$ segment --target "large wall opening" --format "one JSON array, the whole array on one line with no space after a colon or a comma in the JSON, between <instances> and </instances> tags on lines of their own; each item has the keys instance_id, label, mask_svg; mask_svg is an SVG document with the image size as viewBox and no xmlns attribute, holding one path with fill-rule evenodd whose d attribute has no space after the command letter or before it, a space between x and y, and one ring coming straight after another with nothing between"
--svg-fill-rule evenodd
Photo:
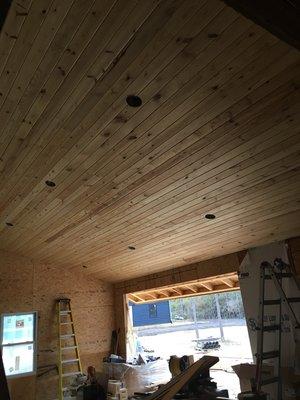
<instances>
[{"instance_id":1,"label":"large wall opening","mask_svg":"<svg viewBox=\"0 0 300 400\"><path fill-rule=\"evenodd\" d=\"M212 371L212 376L217 383L219 388L228 389L230 397L235 398L240 391L239 380L231 366L242 363L252 363L253 359L249 339L243 304L237 274L225 274L227 275L213 277L209 279L190 282L184 284L160 288L150 291L139 292L128 295L129 305L129 331L131 332L130 349L128 353L137 358L140 354L144 357L158 357L168 361L173 354L177 356L192 355L196 361L204 355L217 356L221 359Z\"/></svg>"}]
</instances>

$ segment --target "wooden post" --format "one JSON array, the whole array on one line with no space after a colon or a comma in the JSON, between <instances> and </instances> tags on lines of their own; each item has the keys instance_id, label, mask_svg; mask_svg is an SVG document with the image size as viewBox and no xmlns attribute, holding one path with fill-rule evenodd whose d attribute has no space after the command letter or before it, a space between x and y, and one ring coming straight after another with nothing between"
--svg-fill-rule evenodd
<instances>
[{"instance_id":1,"label":"wooden post","mask_svg":"<svg viewBox=\"0 0 300 400\"><path fill-rule=\"evenodd\" d=\"M195 297L191 297L190 299L192 312L194 324L195 328L196 338L199 339L199 333L197 321L196 306Z\"/></svg>"},{"instance_id":2,"label":"wooden post","mask_svg":"<svg viewBox=\"0 0 300 400\"><path fill-rule=\"evenodd\" d=\"M214 294L216 306L217 311L217 315L220 331L221 339L223 342L225 338L224 336L224 332L223 327L221 314L220 309L219 298L219 294L217 293L218 294Z\"/></svg>"}]
</instances>

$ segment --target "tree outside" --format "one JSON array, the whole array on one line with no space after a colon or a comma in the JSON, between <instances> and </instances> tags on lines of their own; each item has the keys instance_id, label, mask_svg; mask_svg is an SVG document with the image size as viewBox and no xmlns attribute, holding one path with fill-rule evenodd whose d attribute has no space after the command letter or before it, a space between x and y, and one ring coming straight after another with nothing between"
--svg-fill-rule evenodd
<instances>
[{"instance_id":1,"label":"tree outside","mask_svg":"<svg viewBox=\"0 0 300 400\"><path fill-rule=\"evenodd\" d=\"M230 292L226 292L215 294L211 294L199 296L176 299L170 301L170 307L172 319L174 321L189 321L194 320L192 301L195 303L196 313L197 320L217 319L218 317L216 301L216 295L219 301L221 318L224 319L229 319L244 318L244 310L240 291L232 291Z\"/></svg>"}]
</instances>

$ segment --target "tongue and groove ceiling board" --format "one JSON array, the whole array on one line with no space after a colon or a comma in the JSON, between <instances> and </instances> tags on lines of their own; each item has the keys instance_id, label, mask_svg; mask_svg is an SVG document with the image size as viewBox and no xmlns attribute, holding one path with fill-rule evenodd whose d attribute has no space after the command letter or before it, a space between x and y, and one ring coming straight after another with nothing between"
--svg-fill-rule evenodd
<instances>
[{"instance_id":1,"label":"tongue and groove ceiling board","mask_svg":"<svg viewBox=\"0 0 300 400\"><path fill-rule=\"evenodd\" d=\"M63 268L85 268L87 272L111 281L123 280L213 257L276 240L298 235L300 231L299 173L300 65L298 51L280 40L218 0L14 0L1 31L0 46L0 247ZM138 95L142 100L141 107L130 107L125 100L128 95ZM206 219L205 214L214 214L216 219Z\"/></svg>"}]
</instances>

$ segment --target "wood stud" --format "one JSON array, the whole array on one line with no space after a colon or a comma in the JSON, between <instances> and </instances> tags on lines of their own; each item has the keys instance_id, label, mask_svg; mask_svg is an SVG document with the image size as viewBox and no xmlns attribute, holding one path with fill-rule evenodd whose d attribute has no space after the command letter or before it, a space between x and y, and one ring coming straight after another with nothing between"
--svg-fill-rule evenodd
<instances>
[{"instance_id":1,"label":"wood stud","mask_svg":"<svg viewBox=\"0 0 300 400\"><path fill-rule=\"evenodd\" d=\"M163 286L159 288L140 291L128 294L129 298L132 302L137 304L163 300L168 300L176 298L215 293L239 289L239 282L237 273L229 273L222 276L216 276L200 280L191 281L170 286Z\"/></svg>"}]
</instances>

